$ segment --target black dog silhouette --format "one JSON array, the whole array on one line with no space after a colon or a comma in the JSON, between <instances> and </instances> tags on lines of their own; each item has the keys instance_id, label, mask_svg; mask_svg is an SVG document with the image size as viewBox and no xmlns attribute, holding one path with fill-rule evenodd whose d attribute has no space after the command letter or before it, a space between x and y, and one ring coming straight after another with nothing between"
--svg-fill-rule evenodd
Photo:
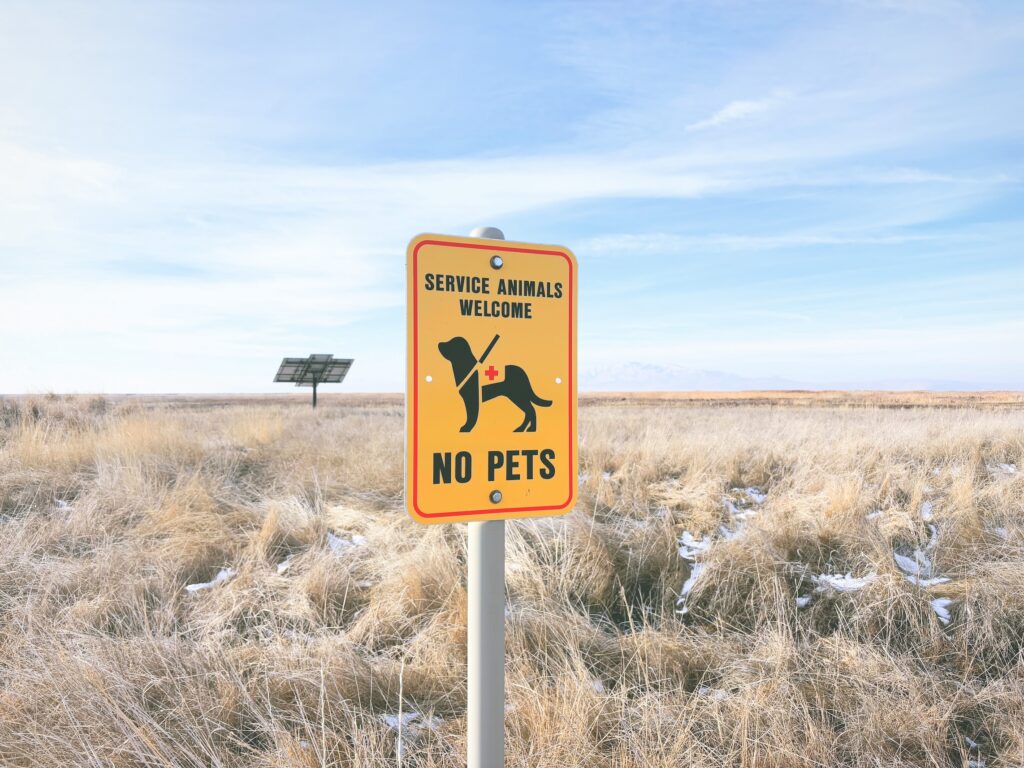
<instances>
[{"instance_id":1,"label":"black dog silhouette","mask_svg":"<svg viewBox=\"0 0 1024 768\"><path fill-rule=\"evenodd\" d=\"M505 380L479 386L479 371L473 370L478 361L464 337L455 337L448 341L439 343L438 348L442 356L451 363L456 385L462 384L458 392L465 403L466 421L459 431L470 432L477 423L480 403L502 396L506 397L524 413L524 421L514 432L535 432L537 425L537 416L535 406L548 407L553 401L541 399L533 390L527 374L521 367L513 365L505 366Z\"/></svg>"}]
</instances>

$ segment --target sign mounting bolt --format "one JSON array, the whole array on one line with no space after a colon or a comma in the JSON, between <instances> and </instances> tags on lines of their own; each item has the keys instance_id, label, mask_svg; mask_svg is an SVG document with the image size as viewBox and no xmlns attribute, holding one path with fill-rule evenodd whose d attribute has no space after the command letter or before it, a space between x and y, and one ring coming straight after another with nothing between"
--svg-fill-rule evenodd
<instances>
[{"instance_id":1,"label":"sign mounting bolt","mask_svg":"<svg viewBox=\"0 0 1024 768\"><path fill-rule=\"evenodd\" d=\"M489 496L491 503L495 504L500 503L502 499L502 495L501 491L497 490L493 490Z\"/></svg>"},{"instance_id":2,"label":"sign mounting bolt","mask_svg":"<svg viewBox=\"0 0 1024 768\"><path fill-rule=\"evenodd\" d=\"M491 256L490 263L491 267L497 270L502 268L504 263L502 257L497 254Z\"/></svg>"}]
</instances>

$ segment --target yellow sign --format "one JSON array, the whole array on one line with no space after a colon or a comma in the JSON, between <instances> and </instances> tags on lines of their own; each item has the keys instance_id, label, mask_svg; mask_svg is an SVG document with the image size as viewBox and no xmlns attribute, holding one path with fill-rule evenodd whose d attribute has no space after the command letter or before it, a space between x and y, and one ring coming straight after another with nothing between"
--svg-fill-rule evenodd
<instances>
[{"instance_id":1,"label":"yellow sign","mask_svg":"<svg viewBox=\"0 0 1024 768\"><path fill-rule=\"evenodd\" d=\"M576 331L578 272L575 256L563 247L423 234L410 243L407 256L407 364L406 501L409 512L418 522L435 523L556 515L568 512L574 504L578 485Z\"/></svg>"}]
</instances>

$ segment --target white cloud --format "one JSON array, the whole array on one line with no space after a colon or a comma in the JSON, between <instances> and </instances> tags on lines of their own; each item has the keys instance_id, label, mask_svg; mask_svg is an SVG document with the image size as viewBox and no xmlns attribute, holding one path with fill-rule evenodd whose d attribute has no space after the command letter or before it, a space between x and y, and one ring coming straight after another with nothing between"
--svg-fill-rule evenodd
<instances>
[{"instance_id":1,"label":"white cloud","mask_svg":"<svg viewBox=\"0 0 1024 768\"><path fill-rule=\"evenodd\" d=\"M786 100L786 96L782 94L762 99L754 100L737 100L730 102L709 117L691 124L686 129L692 131L704 130L720 126L770 111Z\"/></svg>"},{"instance_id":2,"label":"white cloud","mask_svg":"<svg viewBox=\"0 0 1024 768\"><path fill-rule=\"evenodd\" d=\"M688 236L660 233L626 234L596 237L577 244L577 249L588 254L616 256L626 254L656 253L661 254L684 254L688 252L729 251L760 251L840 245L900 245L913 242L919 243L945 239L938 234L892 234L805 232L789 232L781 234L749 235L715 234Z\"/></svg>"}]
</instances>

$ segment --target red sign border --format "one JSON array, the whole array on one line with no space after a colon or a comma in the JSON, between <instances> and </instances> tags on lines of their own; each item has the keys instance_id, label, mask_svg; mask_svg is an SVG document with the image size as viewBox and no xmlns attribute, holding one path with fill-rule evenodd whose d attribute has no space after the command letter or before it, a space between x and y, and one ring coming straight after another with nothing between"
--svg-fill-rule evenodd
<instances>
[{"instance_id":1,"label":"red sign border","mask_svg":"<svg viewBox=\"0 0 1024 768\"><path fill-rule=\"evenodd\" d=\"M559 511L568 508L574 497L574 484L579 480L570 472L568 497L563 503L549 506L502 508L489 508L473 510L427 513L420 509L418 503L418 441L419 433L418 406L419 378L418 351L418 286L419 282L418 257L421 247L429 245L435 245L483 250L561 256L569 266L568 295L568 310L569 338L567 383L569 393L574 389L574 320L573 309L574 287L574 262L564 251L539 248L527 248L499 245L497 241L493 243L481 243L430 239L418 242L412 252L413 268L413 397L411 418L413 435L412 506L417 515L429 520L468 515L493 516L523 512ZM573 467L575 454L573 421L575 416L575 409L570 402L568 409L568 431L569 467Z\"/></svg>"}]
</instances>

